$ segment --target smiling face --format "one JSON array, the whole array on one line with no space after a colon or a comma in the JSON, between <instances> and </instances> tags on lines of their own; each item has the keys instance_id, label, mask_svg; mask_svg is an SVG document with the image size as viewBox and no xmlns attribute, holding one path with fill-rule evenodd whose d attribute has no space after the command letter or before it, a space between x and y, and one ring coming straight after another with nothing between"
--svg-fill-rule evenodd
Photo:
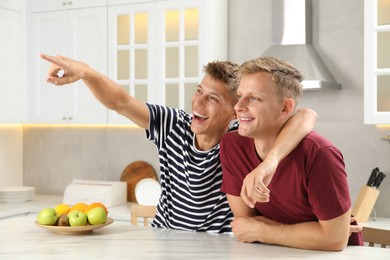
<instances>
[{"instance_id":1,"label":"smiling face","mask_svg":"<svg viewBox=\"0 0 390 260\"><path fill-rule=\"evenodd\" d=\"M256 139L273 140L278 134L284 123L287 119L285 111L285 101L278 99L276 93L272 79L272 75L269 73L261 72L245 74L241 79L237 92L239 100L235 106L235 110L239 121L239 126L238 131L240 135L251 137Z\"/></svg>"},{"instance_id":2,"label":"smiling face","mask_svg":"<svg viewBox=\"0 0 390 260\"><path fill-rule=\"evenodd\" d=\"M225 133L227 132L230 121L235 118L234 105L236 101L234 93L228 89L225 83L219 80L214 79L208 74L206 74L201 82L192 98L193 120L192 118L191 130L197 135L196 139L200 146L203 147L202 142L206 142L213 146L217 144Z\"/></svg>"}]
</instances>

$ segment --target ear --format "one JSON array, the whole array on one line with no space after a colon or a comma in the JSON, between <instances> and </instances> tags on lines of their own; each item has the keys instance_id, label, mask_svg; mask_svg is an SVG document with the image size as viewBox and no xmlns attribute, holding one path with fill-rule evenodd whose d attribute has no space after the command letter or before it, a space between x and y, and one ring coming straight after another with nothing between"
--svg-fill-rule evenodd
<instances>
[{"instance_id":1,"label":"ear","mask_svg":"<svg viewBox=\"0 0 390 260\"><path fill-rule=\"evenodd\" d=\"M288 98L283 100L283 107L281 111L281 115L286 117L290 117L293 113L295 108L295 102L292 98Z\"/></svg>"},{"instance_id":2,"label":"ear","mask_svg":"<svg viewBox=\"0 0 390 260\"><path fill-rule=\"evenodd\" d=\"M232 114L233 120L237 119L237 115L235 111L234 110L233 116Z\"/></svg>"}]
</instances>

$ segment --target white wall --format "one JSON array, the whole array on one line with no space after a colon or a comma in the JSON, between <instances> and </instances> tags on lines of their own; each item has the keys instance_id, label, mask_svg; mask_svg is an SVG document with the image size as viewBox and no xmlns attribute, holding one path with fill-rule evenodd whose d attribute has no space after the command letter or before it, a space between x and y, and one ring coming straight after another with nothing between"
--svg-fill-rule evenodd
<instances>
[{"instance_id":1,"label":"white wall","mask_svg":"<svg viewBox=\"0 0 390 260\"><path fill-rule=\"evenodd\" d=\"M19 186L23 185L23 129L21 125L10 126L4 125L0 125L0 187L13 186Z\"/></svg>"},{"instance_id":2,"label":"white wall","mask_svg":"<svg viewBox=\"0 0 390 260\"><path fill-rule=\"evenodd\" d=\"M127 165L135 161L141 160L147 162L152 165L156 173L159 174L159 166L156 146L151 141L147 141L145 135L145 131L138 127L95 126L49 125L25 125L23 133L24 137L24 183L29 186L34 186L37 194L63 195L66 186L76 179L112 181L120 181L121 174Z\"/></svg>"}]
</instances>

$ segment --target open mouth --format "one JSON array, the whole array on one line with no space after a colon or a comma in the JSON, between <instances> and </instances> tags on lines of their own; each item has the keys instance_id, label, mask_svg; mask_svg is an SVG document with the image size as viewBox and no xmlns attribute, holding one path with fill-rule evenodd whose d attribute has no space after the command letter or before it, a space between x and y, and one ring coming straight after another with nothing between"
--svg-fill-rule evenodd
<instances>
[{"instance_id":1,"label":"open mouth","mask_svg":"<svg viewBox=\"0 0 390 260\"><path fill-rule=\"evenodd\" d=\"M253 119L254 121L254 118L244 117L240 117L239 119L240 123L247 123L252 121Z\"/></svg>"},{"instance_id":2,"label":"open mouth","mask_svg":"<svg viewBox=\"0 0 390 260\"><path fill-rule=\"evenodd\" d=\"M193 114L194 119L199 120L207 120L209 117L200 113L194 111Z\"/></svg>"}]
</instances>

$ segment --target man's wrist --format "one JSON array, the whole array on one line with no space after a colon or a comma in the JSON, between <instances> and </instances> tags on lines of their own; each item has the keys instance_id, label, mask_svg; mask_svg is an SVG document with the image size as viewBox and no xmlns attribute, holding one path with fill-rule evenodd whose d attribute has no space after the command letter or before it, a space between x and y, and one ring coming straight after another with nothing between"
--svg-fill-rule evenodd
<instances>
[{"instance_id":1,"label":"man's wrist","mask_svg":"<svg viewBox=\"0 0 390 260\"><path fill-rule=\"evenodd\" d=\"M271 150L266 156L264 159L264 161L277 161L275 162L279 163L281 159L281 156L275 151Z\"/></svg>"}]
</instances>

